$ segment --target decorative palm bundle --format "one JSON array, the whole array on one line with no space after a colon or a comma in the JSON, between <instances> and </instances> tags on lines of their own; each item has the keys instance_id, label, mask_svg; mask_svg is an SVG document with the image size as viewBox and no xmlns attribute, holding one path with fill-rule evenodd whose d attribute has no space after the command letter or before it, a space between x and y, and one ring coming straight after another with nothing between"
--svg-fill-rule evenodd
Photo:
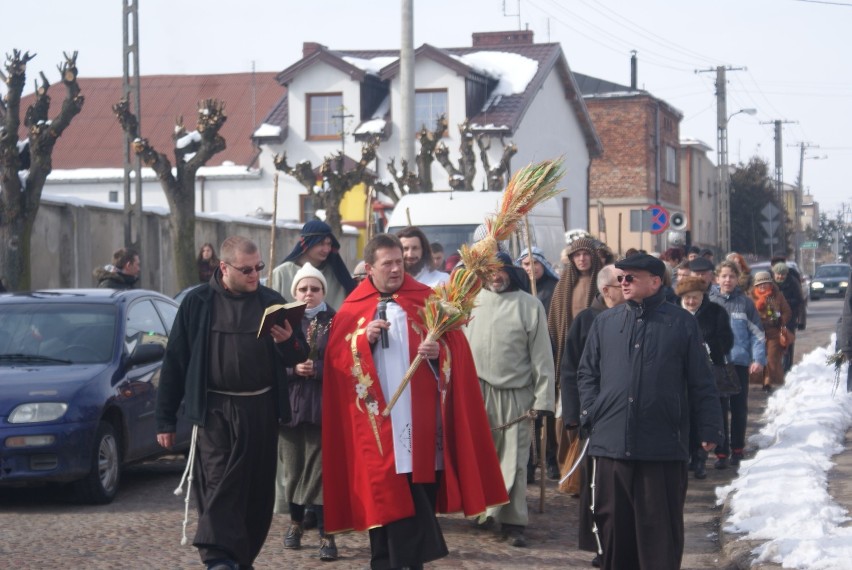
<instances>
[{"instance_id":1,"label":"decorative palm bundle","mask_svg":"<svg viewBox=\"0 0 852 570\"><path fill-rule=\"evenodd\" d=\"M476 297L483 285L502 265L496 256L498 250L497 243L508 238L515 230L519 222L538 204L554 196L560 191L555 187L563 175L561 159L529 165L521 169L513 176L504 192L500 208L496 215L485 220L487 236L471 247L463 245L459 251L463 266L455 269L447 283L436 286L419 313L427 329L426 340L435 341L448 331L457 330L469 321ZM387 417L423 359L419 354L412 362L395 393L382 413Z\"/></svg>"}]
</instances>

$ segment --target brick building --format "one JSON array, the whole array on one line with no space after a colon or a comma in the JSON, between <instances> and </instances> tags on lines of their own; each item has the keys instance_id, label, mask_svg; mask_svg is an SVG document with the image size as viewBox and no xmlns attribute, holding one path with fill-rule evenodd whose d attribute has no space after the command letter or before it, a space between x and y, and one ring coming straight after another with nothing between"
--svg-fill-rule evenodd
<instances>
[{"instance_id":1,"label":"brick building","mask_svg":"<svg viewBox=\"0 0 852 570\"><path fill-rule=\"evenodd\" d=\"M680 190L680 153L679 126L682 116L680 111L646 91L575 73L575 77L603 147L603 154L592 161L589 177L590 191L590 231L608 243L616 253L622 253L630 247L659 251L666 247L666 235L656 236L649 232L649 213L644 213L649 206L660 204L670 212L683 211Z\"/></svg>"}]
</instances>

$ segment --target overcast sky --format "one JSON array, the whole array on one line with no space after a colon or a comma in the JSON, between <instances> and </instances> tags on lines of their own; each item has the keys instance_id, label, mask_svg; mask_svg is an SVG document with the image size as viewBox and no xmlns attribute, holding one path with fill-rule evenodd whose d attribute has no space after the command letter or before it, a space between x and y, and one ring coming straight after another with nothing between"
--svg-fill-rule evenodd
<instances>
[{"instance_id":1,"label":"overcast sky","mask_svg":"<svg viewBox=\"0 0 852 570\"><path fill-rule=\"evenodd\" d=\"M773 126L765 123L778 119L797 122L783 126L784 181L795 184L799 171L799 142L821 147L808 149L804 166L804 185L820 203L823 211L839 210L843 202L852 206L849 171L852 154L852 72L850 30L852 26L852 0L450 0L415 0L415 47L427 42L439 47L468 47L473 32L529 28L535 32L535 42L560 42L572 70L627 85L630 80L630 50L639 52L639 85L683 112L680 137L701 139L715 150L709 154L715 163L716 132L715 73L694 73L720 65L748 68L728 73L728 114L744 108L757 108L757 115L738 114L729 124L729 160L733 163L762 155L774 169ZM141 74L177 74L251 71L253 62L258 71L279 71L299 60L303 41L315 41L335 49L398 47L401 0L241 0L237 2L206 0L139 0ZM0 45L5 54L16 48L39 54L29 65L29 84L43 70L51 81L58 81L57 66L64 51L79 50L78 66L82 76L119 76L122 72L122 2L118 0L42 0L27 2L3 2L3 28Z\"/></svg>"}]
</instances>

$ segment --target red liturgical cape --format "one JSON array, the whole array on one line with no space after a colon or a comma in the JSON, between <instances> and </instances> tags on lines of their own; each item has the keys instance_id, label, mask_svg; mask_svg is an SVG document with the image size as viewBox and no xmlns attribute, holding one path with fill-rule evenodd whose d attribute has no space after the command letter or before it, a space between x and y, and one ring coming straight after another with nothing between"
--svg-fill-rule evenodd
<instances>
[{"instance_id":1,"label":"red liturgical cape","mask_svg":"<svg viewBox=\"0 0 852 570\"><path fill-rule=\"evenodd\" d=\"M366 530L414 515L414 509L406 474L396 474L391 419L380 414L393 394L383 394L364 329L374 317L380 294L367 278L348 297L333 319L324 364L322 425L323 459L323 498L326 531ZM507 503L508 499L485 410L474 363L466 339L460 331L453 331L440 338L439 377L438 381L427 362L422 362L408 387L412 392L412 411L413 483L426 483L435 481L436 410L440 405L442 421L442 441L437 447L443 452L444 468L438 495L437 511L443 513L462 512L469 516L483 513L486 507ZM412 362L426 331L417 312L431 293L430 289L406 275L403 284L393 297L408 316L409 355Z\"/></svg>"}]
</instances>

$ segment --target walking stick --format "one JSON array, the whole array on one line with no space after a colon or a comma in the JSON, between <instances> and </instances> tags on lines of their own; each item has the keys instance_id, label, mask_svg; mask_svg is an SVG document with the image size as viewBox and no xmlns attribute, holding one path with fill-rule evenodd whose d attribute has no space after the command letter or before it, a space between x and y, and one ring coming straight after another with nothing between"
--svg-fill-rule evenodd
<instances>
[{"instance_id":1,"label":"walking stick","mask_svg":"<svg viewBox=\"0 0 852 570\"><path fill-rule=\"evenodd\" d=\"M273 206L273 210L271 228L271 234L270 253L267 280L267 285L272 285L272 273L275 266L274 260L275 260L276 225L277 217L278 179L278 172L276 171L274 175Z\"/></svg>"},{"instance_id":2,"label":"walking stick","mask_svg":"<svg viewBox=\"0 0 852 570\"><path fill-rule=\"evenodd\" d=\"M545 460L547 441L547 416L541 416L541 444L539 448L538 458L538 462L540 470L540 487L539 510L540 514L544 512L545 496L545 484L546 464ZM528 216L524 216L524 223L527 252L527 257L530 269L528 276L530 280L531 292L534 297L537 295L534 266L535 261L532 255L531 231ZM534 424L533 422L532 445L535 446L535 439Z\"/></svg>"}]
</instances>

